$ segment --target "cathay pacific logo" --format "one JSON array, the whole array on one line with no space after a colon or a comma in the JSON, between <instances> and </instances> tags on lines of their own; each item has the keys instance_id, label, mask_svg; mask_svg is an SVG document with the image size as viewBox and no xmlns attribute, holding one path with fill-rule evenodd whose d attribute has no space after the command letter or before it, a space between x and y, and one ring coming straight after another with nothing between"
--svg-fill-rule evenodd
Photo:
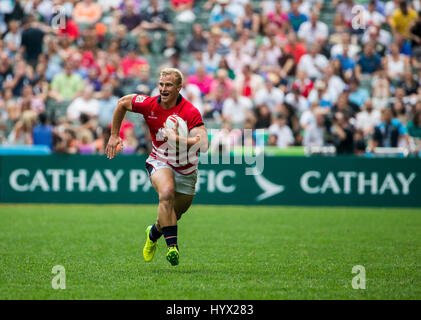
<instances>
[{"instance_id":1,"label":"cathay pacific logo","mask_svg":"<svg viewBox=\"0 0 421 320\"><path fill-rule=\"evenodd\" d=\"M260 202L261 201L276 195L284 191L285 187L282 185L280 185L273 183L265 178L262 174L259 174L258 170L255 168L253 168L255 171L253 176L257 184L264 192L258 196L256 197L256 201Z\"/></svg>"}]
</instances>

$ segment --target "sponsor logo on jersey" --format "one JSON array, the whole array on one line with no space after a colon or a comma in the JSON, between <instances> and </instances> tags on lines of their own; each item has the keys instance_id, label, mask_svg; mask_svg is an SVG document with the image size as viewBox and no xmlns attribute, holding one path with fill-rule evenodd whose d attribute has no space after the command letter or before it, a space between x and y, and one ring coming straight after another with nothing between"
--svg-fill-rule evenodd
<instances>
[{"instance_id":1,"label":"sponsor logo on jersey","mask_svg":"<svg viewBox=\"0 0 421 320\"><path fill-rule=\"evenodd\" d=\"M135 103L142 103L146 98L145 96L139 95L138 95L135 100Z\"/></svg>"}]
</instances>

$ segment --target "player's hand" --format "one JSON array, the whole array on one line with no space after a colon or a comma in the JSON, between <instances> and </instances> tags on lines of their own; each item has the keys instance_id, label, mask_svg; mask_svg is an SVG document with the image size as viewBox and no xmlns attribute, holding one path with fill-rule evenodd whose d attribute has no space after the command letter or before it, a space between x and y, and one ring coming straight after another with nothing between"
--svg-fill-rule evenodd
<instances>
[{"instance_id":1,"label":"player's hand","mask_svg":"<svg viewBox=\"0 0 421 320\"><path fill-rule=\"evenodd\" d=\"M164 138L166 141L177 142L178 138L177 132L178 128L178 123L179 122L175 123L175 127L172 129L167 128L165 122L164 125L163 132Z\"/></svg>"},{"instance_id":2,"label":"player's hand","mask_svg":"<svg viewBox=\"0 0 421 320\"><path fill-rule=\"evenodd\" d=\"M107 156L108 159L113 159L115 155L117 152L117 148L120 144L120 149L122 149L123 143L122 139L118 136L110 136L109 140L106 147L105 152Z\"/></svg>"}]
</instances>

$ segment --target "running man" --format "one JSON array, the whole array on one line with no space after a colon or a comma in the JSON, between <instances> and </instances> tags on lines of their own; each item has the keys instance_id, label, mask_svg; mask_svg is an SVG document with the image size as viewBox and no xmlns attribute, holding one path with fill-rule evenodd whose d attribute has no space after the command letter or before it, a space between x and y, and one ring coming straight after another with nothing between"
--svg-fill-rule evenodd
<instances>
[{"instance_id":1,"label":"running man","mask_svg":"<svg viewBox=\"0 0 421 320\"><path fill-rule=\"evenodd\" d=\"M157 247L157 241L163 234L168 248L166 258L172 265L179 265L179 251L177 243L177 222L190 206L194 197L197 178L197 169L198 161L191 161L191 157L184 157L188 160L181 163L172 156L168 149L169 141L172 145L185 146L189 154L197 155L197 151L206 152L208 148L208 136L200 112L188 101L180 95L183 81L182 73L178 69L172 68L165 68L160 71L158 86L160 95L153 97L142 95L130 94L120 98L113 115L111 135L105 150L106 155L110 159L114 158L118 146L122 147L122 140L119 136L121 124L127 111L135 112L142 114L149 128L152 139L152 151L145 164L151 182L159 197L158 215L156 223L146 228L146 243L143 249L143 255L146 262L150 262L153 258ZM165 126L166 119L172 115L177 115L185 121L189 130L189 137L180 137L177 133L178 126L171 130ZM181 159L178 151L176 159Z\"/></svg>"}]
</instances>

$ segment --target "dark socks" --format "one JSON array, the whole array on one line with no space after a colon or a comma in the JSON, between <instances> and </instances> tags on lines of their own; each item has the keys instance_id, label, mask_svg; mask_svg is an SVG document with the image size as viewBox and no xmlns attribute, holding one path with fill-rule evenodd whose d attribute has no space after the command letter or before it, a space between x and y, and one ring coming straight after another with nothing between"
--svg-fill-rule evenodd
<instances>
[{"instance_id":1,"label":"dark socks","mask_svg":"<svg viewBox=\"0 0 421 320\"><path fill-rule=\"evenodd\" d=\"M162 235L162 233L157 230L159 229L157 229L155 224L154 224L151 229L149 235L150 240L153 240L151 241L156 242Z\"/></svg>"},{"instance_id":2,"label":"dark socks","mask_svg":"<svg viewBox=\"0 0 421 320\"><path fill-rule=\"evenodd\" d=\"M177 225L173 225L175 226L170 226L164 227L162 228L162 232L166 241L168 247L172 246L176 246L178 250L177 241Z\"/></svg>"}]
</instances>

